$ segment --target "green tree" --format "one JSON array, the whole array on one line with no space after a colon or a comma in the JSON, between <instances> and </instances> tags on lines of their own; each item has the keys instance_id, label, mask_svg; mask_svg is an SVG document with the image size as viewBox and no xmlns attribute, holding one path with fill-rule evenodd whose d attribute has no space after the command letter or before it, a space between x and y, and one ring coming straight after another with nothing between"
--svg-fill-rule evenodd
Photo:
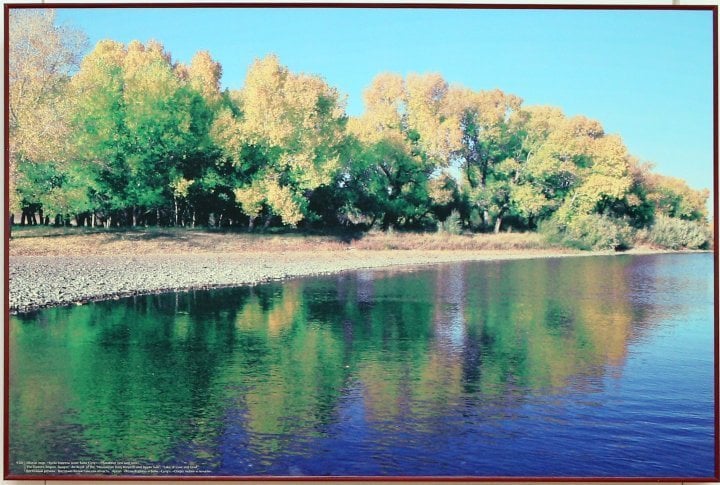
<instances>
[{"instance_id":1,"label":"green tree","mask_svg":"<svg viewBox=\"0 0 720 485\"><path fill-rule=\"evenodd\" d=\"M559 109L545 106L524 107L518 114L517 119L517 134L521 137L520 156L522 167L516 174L515 182L511 188L511 202L514 214L523 220L529 227L533 228L539 220L549 217L560 205L563 193L560 191L567 180L558 176L553 168L552 160L548 155L548 147L546 143L550 134L558 128L565 118L563 114Z\"/></svg>"},{"instance_id":2,"label":"green tree","mask_svg":"<svg viewBox=\"0 0 720 485\"><path fill-rule=\"evenodd\" d=\"M193 70L188 81L174 67L170 56L159 43L152 41L145 45L134 40L127 47L114 41L101 41L84 60L72 83L79 100L77 107L75 139L79 157L97 166L100 187L98 197L109 218L112 214L132 225L153 221L158 225L162 219L161 211L178 201L174 187L180 179L191 180L187 173L192 171L193 164L201 163L212 149L209 139L212 111L200 90L192 84Z\"/></svg>"},{"instance_id":3,"label":"green tree","mask_svg":"<svg viewBox=\"0 0 720 485\"><path fill-rule=\"evenodd\" d=\"M463 192L470 205L470 211L477 214L476 219L480 228L485 230L492 226L498 233L504 216L513 209L510 196L512 186L516 183L519 172L521 141L517 128L517 117L522 101L519 97L507 94L499 90L475 92L458 86L452 90L449 96L452 111L459 124L461 141L456 152L464 174Z\"/></svg>"}]
</instances>

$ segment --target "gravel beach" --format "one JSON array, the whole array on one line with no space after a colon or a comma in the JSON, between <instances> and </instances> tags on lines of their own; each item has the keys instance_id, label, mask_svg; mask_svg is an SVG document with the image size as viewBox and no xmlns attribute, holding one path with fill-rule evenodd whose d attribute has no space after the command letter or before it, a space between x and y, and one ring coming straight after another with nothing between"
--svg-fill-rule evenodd
<instances>
[{"instance_id":1,"label":"gravel beach","mask_svg":"<svg viewBox=\"0 0 720 485\"><path fill-rule=\"evenodd\" d=\"M550 251L459 251L336 250L332 251L163 254L108 255L10 256L10 313L27 312L40 308L149 293L252 284L272 280L366 268L379 268L403 265L420 265L459 261L513 259L568 256L573 254L560 254Z\"/></svg>"}]
</instances>

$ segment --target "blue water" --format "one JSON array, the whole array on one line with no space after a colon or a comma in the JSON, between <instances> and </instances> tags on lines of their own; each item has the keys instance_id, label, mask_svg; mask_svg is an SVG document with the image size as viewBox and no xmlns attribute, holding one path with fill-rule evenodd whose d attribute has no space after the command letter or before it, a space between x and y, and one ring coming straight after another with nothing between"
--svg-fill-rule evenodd
<instances>
[{"instance_id":1,"label":"blue water","mask_svg":"<svg viewBox=\"0 0 720 485\"><path fill-rule=\"evenodd\" d=\"M71 459L95 462L122 460L145 465L185 466L186 474L313 476L451 476L708 478L714 475L713 352L713 261L711 253L634 256L604 256L520 261L461 263L402 270L363 271L242 288L149 296L68 308L56 308L10 318L10 436L11 472L21 475L28 472L21 462Z\"/></svg>"}]
</instances>

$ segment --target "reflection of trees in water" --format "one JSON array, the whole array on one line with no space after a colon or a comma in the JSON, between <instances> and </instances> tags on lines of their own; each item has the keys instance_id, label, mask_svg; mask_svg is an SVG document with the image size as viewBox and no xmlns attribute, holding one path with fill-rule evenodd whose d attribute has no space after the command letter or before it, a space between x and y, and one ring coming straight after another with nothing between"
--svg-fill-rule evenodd
<instances>
[{"instance_id":1,"label":"reflection of trees in water","mask_svg":"<svg viewBox=\"0 0 720 485\"><path fill-rule=\"evenodd\" d=\"M163 461L179 435L199 450L199 455L210 454L215 435L215 423L201 419L214 404L207 401L208 389L217 368L226 357L220 349L232 347L235 335L228 323L228 311L215 310L211 296L200 293L179 296L179 313L176 318L176 295L140 297L80 307L51 309L40 313L49 322L46 330L32 324L13 325L18 334L14 341L12 365L18 376L31 382L15 382L11 392L18 402L12 409L12 422L27 424L27 430L14 438L19 444L36 438L47 440L47 451L34 445L22 453L35 459L56 460L61 456L75 459ZM77 436L43 435L33 425L49 420L48 428L61 429L69 423L77 424ZM63 401L47 393L46 379L57 380L63 392ZM36 411L27 402L49 402L58 404L55 413ZM84 447L82 453L67 452L68 443ZM43 349L39 360L35 349Z\"/></svg>"},{"instance_id":2,"label":"reflection of trees in water","mask_svg":"<svg viewBox=\"0 0 720 485\"><path fill-rule=\"evenodd\" d=\"M36 459L57 457L66 446L73 456L100 459L180 460L216 466L224 453L252 455L270 460L275 453L313 453L306 440L325 435L338 420L339 409L350 389L362 389L363 419L380 428L399 421L411 422L418 433L440 427L447 410L462 406L501 412L537 393L561 393L570 386L579 386L622 365L639 311L628 297L626 259L582 259L446 265L426 270L390 274L382 272L345 273L332 278L300 280L240 289L144 297L72 308L53 309L13 322L12 436L24 455L31 449ZM47 439L52 430L66 430L63 437ZM47 349L39 359L36 348Z\"/></svg>"},{"instance_id":3,"label":"reflection of trees in water","mask_svg":"<svg viewBox=\"0 0 720 485\"><path fill-rule=\"evenodd\" d=\"M618 260L599 266L591 260L560 261L526 261L521 264L492 263L481 265L466 264L446 265L418 276L434 280L433 289L424 296L415 293L413 297L432 301L433 312L427 349L402 377L395 380L387 377L387 361L368 359L376 367L362 380L369 390L365 404L370 410L368 415L383 420L412 412L415 405L418 414L432 415L454 406L466 406L470 403L503 412L502 403L517 404L528 395L535 393L560 393L571 385L576 387L600 380L579 377L602 377L608 370L622 365L635 315L626 294L626 277L623 263ZM406 402L393 407L394 396L405 396ZM412 382L412 389L406 391L407 382Z\"/></svg>"},{"instance_id":4,"label":"reflection of trees in water","mask_svg":"<svg viewBox=\"0 0 720 485\"><path fill-rule=\"evenodd\" d=\"M487 271L484 266L468 266L467 283L467 343L464 347L468 353L473 349L475 354L466 354L466 385L486 395L503 394L513 389L549 392L561 391L575 375L602 375L606 365L620 365L625 355L628 331L632 324L630 302L624 297L626 284L622 266L610 261L607 265L599 265L590 260L571 260L528 261L523 264L491 264Z\"/></svg>"}]
</instances>

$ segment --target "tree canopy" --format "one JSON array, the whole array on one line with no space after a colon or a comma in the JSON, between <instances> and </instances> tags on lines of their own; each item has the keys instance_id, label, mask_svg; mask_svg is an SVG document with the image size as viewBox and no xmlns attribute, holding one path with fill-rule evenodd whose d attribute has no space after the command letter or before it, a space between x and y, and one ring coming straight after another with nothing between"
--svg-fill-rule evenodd
<instances>
[{"instance_id":1,"label":"tree canopy","mask_svg":"<svg viewBox=\"0 0 720 485\"><path fill-rule=\"evenodd\" d=\"M658 217L706 226L708 192L691 189L684 181L658 174L631 155L619 135L606 133L600 122L584 116L567 116L557 107L525 106L521 98L498 89L477 91L447 82L439 73L411 74L379 73L364 92L365 111L357 117L347 116L344 96L318 75L293 72L272 54L250 65L243 87L237 91L221 90L222 66L206 51L199 51L188 65L176 62L160 43L101 41L85 56L83 34L56 24L52 10L13 10L10 20L10 178L11 212L23 211L22 222L34 222L36 213L46 223L117 226L151 225L271 226L437 230L452 215L461 231L535 230L549 224L561 235L603 226L622 231L651 231Z\"/></svg>"}]
</instances>

